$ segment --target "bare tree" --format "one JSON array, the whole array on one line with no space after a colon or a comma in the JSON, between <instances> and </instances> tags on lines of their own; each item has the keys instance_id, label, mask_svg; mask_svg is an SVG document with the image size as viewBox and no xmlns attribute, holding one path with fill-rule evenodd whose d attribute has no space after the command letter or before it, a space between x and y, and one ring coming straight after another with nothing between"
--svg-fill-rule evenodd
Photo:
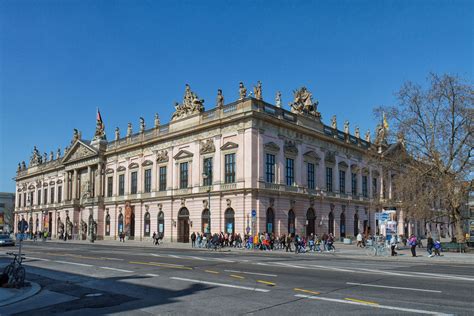
<instances>
[{"instance_id":1,"label":"bare tree","mask_svg":"<svg viewBox=\"0 0 474 316\"><path fill-rule=\"evenodd\" d=\"M430 74L427 81L429 85L425 87L409 82L405 83L397 93L398 105L379 107L374 111L379 114L384 111L390 123L389 139L392 145L387 144L378 161L388 170L393 170L396 174L392 180L395 193L391 196L392 202L400 206L407 217L429 220L437 223L439 218L446 217L454 224L457 240L464 240L463 227L462 208L472 187L473 165L473 139L474 93L472 84L456 76Z\"/></svg>"}]
</instances>

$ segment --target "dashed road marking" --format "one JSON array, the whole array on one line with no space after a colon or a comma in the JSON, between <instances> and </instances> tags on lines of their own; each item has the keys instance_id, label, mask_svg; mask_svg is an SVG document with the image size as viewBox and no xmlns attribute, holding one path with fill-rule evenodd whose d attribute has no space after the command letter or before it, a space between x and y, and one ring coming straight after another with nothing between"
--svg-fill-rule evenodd
<instances>
[{"instance_id":1,"label":"dashed road marking","mask_svg":"<svg viewBox=\"0 0 474 316\"><path fill-rule=\"evenodd\" d=\"M276 284L277 283L261 280L256 280L256 282L271 286L275 286Z\"/></svg>"},{"instance_id":2,"label":"dashed road marking","mask_svg":"<svg viewBox=\"0 0 474 316\"><path fill-rule=\"evenodd\" d=\"M170 277L170 279L188 282L202 284L218 286L232 288L240 289L258 292L269 292L269 290L256 288L249 287L236 285L223 283L212 282L199 280L182 278L176 277Z\"/></svg>"},{"instance_id":3,"label":"dashed road marking","mask_svg":"<svg viewBox=\"0 0 474 316\"><path fill-rule=\"evenodd\" d=\"M93 265L80 263L70 262L66 261L54 260L54 262L65 264L69 264L74 265L88 267L93 267Z\"/></svg>"},{"instance_id":4,"label":"dashed road marking","mask_svg":"<svg viewBox=\"0 0 474 316\"><path fill-rule=\"evenodd\" d=\"M159 267L168 268L180 269L187 270L193 270L193 268L189 267L180 266L168 264L161 263L147 262L137 262L131 261L128 263L133 264L146 265Z\"/></svg>"},{"instance_id":5,"label":"dashed road marking","mask_svg":"<svg viewBox=\"0 0 474 316\"><path fill-rule=\"evenodd\" d=\"M49 259L40 258L32 257L27 257L26 259L36 260L43 261L52 261ZM28 260L27 261L28 263Z\"/></svg>"},{"instance_id":6,"label":"dashed road marking","mask_svg":"<svg viewBox=\"0 0 474 316\"><path fill-rule=\"evenodd\" d=\"M205 270L205 272L215 274L219 274L220 272L212 270Z\"/></svg>"},{"instance_id":7,"label":"dashed road marking","mask_svg":"<svg viewBox=\"0 0 474 316\"><path fill-rule=\"evenodd\" d=\"M411 288L404 287L388 286L372 284L356 283L350 282L346 282L346 284L351 285L363 286L368 287L387 288L392 289L396 289L414 291L428 292L435 293L442 293L442 291L436 290L423 289Z\"/></svg>"},{"instance_id":8,"label":"dashed road marking","mask_svg":"<svg viewBox=\"0 0 474 316\"><path fill-rule=\"evenodd\" d=\"M443 316L447 316L450 314L446 314L432 311L418 309L414 309L404 308L392 306L376 304L369 304L364 302L360 302L347 300L330 298L318 296L313 296L300 294L296 294L295 297L304 298L315 300L327 301L332 302L339 303L356 305L369 307L376 308L392 310L407 312L424 314L433 315Z\"/></svg>"},{"instance_id":9,"label":"dashed road marking","mask_svg":"<svg viewBox=\"0 0 474 316\"><path fill-rule=\"evenodd\" d=\"M128 273L132 273L135 271L121 269L109 267L101 267L99 268L110 270L121 272Z\"/></svg>"},{"instance_id":10,"label":"dashed road marking","mask_svg":"<svg viewBox=\"0 0 474 316\"><path fill-rule=\"evenodd\" d=\"M358 299L350 298L345 298L345 300L366 304L373 305L379 305L378 303L369 301L362 300Z\"/></svg>"},{"instance_id":11,"label":"dashed road marking","mask_svg":"<svg viewBox=\"0 0 474 316\"><path fill-rule=\"evenodd\" d=\"M224 270L225 272L238 273L252 275L256 275L272 277L277 277L277 275L273 274L260 273L252 272L241 271L233 270Z\"/></svg>"},{"instance_id":12,"label":"dashed road marking","mask_svg":"<svg viewBox=\"0 0 474 316\"><path fill-rule=\"evenodd\" d=\"M318 295L321 293L319 292L313 291L304 289L296 288L294 288L294 291L297 291L311 294Z\"/></svg>"},{"instance_id":13,"label":"dashed road marking","mask_svg":"<svg viewBox=\"0 0 474 316\"><path fill-rule=\"evenodd\" d=\"M157 274L148 273L147 275L146 273L146 276L157 277L159 277L159 275Z\"/></svg>"},{"instance_id":14,"label":"dashed road marking","mask_svg":"<svg viewBox=\"0 0 474 316\"><path fill-rule=\"evenodd\" d=\"M229 276L235 278L240 279L245 279L245 277L237 275L232 274Z\"/></svg>"}]
</instances>

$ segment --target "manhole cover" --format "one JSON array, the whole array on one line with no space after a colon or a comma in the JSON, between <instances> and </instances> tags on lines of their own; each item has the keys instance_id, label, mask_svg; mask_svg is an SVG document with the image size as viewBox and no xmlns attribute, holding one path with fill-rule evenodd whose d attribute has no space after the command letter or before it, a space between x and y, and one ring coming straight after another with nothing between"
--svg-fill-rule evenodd
<instances>
[{"instance_id":1,"label":"manhole cover","mask_svg":"<svg viewBox=\"0 0 474 316\"><path fill-rule=\"evenodd\" d=\"M87 297L94 297L101 296L104 294L100 293L91 293L89 294L84 295Z\"/></svg>"}]
</instances>

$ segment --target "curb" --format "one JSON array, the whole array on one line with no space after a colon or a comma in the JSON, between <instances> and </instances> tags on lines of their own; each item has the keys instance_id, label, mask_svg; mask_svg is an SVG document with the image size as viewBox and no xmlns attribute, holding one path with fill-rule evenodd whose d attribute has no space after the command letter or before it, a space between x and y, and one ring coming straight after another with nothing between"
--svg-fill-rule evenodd
<instances>
[{"instance_id":1,"label":"curb","mask_svg":"<svg viewBox=\"0 0 474 316\"><path fill-rule=\"evenodd\" d=\"M38 284L34 282L29 282L30 286L28 290L24 292L19 295L15 295L12 297L6 300L2 301L0 301L0 307L6 306L15 303L22 301L31 297L37 294L41 290L41 286ZM6 289L9 290L17 290L15 289ZM29 281L24 281L27 282Z\"/></svg>"}]
</instances>

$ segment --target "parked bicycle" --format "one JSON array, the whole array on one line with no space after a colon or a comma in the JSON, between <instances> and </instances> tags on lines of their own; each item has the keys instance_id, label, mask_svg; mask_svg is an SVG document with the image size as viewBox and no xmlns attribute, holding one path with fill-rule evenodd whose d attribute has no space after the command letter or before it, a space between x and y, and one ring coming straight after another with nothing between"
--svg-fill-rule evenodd
<instances>
[{"instance_id":1,"label":"parked bicycle","mask_svg":"<svg viewBox=\"0 0 474 316\"><path fill-rule=\"evenodd\" d=\"M19 255L19 254L8 252L7 255L14 256L13 260L10 264L5 267L4 272L8 277L8 283L13 285L19 287L23 286L25 279L26 272L24 267L22 266L22 262L24 258L25 260L24 254Z\"/></svg>"},{"instance_id":2,"label":"parked bicycle","mask_svg":"<svg viewBox=\"0 0 474 316\"><path fill-rule=\"evenodd\" d=\"M376 243L375 245L368 245L365 247L366 251L366 254L369 256L384 256L384 257L388 256L389 252L388 247L384 244L380 244Z\"/></svg>"}]
</instances>

